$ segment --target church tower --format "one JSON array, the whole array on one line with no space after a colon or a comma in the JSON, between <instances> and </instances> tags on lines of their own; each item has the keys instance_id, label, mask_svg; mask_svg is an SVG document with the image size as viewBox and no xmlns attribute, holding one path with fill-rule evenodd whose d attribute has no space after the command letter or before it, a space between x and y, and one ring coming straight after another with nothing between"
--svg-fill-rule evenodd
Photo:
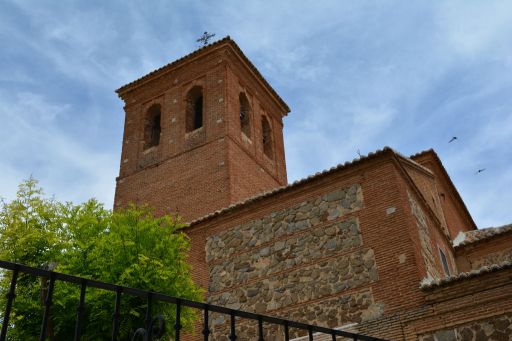
<instances>
[{"instance_id":1,"label":"church tower","mask_svg":"<svg viewBox=\"0 0 512 341\"><path fill-rule=\"evenodd\" d=\"M178 212L188 222L263 192L287 184L283 136L283 118L289 111L288 107L247 58L233 40L228 37L200 49L118 89L117 93L124 102L125 121L120 171L116 186L115 207L121 207L130 203L147 204L155 208L158 214Z\"/></svg>"}]
</instances>

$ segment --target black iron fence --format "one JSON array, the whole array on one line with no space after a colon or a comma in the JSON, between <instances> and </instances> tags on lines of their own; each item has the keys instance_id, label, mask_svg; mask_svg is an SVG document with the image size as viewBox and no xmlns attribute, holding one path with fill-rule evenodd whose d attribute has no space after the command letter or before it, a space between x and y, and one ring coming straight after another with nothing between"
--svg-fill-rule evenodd
<instances>
[{"instance_id":1,"label":"black iron fence","mask_svg":"<svg viewBox=\"0 0 512 341\"><path fill-rule=\"evenodd\" d=\"M253 313L170 296L158 293L93 280L0 260L0 268L12 271L10 285L3 316L2 327L0 335L0 341L6 341L9 325L9 321L14 300L16 296L16 287L19 274L24 273L49 279L45 300L39 340L44 341L47 337L48 322L50 318L53 294L56 280L75 284L80 286L80 292L77 309L77 313L74 336L74 340L80 340L83 330L87 327L84 315L87 288L95 288L115 292L115 300L113 304L113 311L111 340L117 340L121 318L121 300L123 295L129 295L141 297L147 299L147 305L144 326L134 331L132 340L150 340L159 338L164 332L165 322L162 316L153 317L152 307L155 300L174 304L176 314L174 327L176 341L180 341L180 332L182 328L180 318L182 307L190 307L202 311L203 325L202 333L205 341L212 340L209 319L210 313L226 314L229 318L229 340L233 341L237 340L237 318L252 320L257 322L258 341L264 341L264 328L268 324L281 327L283 331L282 337L286 341L290 340L290 328L295 328L306 332L310 341L314 338L314 333L324 334L334 341L348 338L353 340L386 341L381 339L340 330L332 329L260 314Z\"/></svg>"}]
</instances>

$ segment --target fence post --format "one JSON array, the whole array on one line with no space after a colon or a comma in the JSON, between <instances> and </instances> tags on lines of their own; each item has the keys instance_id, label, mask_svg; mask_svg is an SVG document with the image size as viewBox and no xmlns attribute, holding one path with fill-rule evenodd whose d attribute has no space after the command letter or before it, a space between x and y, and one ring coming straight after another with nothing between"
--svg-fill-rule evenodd
<instances>
[{"instance_id":1,"label":"fence post","mask_svg":"<svg viewBox=\"0 0 512 341\"><path fill-rule=\"evenodd\" d=\"M5 341L7 332L12 304L15 297L16 296L15 291L19 270L19 267L20 266L16 265L13 271L9 291L7 295L7 302L3 318L2 328L0 334L0 341Z\"/></svg>"}]
</instances>

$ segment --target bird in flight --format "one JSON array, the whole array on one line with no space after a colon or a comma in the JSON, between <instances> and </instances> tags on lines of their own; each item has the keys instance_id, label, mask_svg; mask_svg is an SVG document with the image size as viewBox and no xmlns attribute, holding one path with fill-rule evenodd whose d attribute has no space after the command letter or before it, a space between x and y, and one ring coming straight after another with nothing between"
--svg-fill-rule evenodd
<instances>
[{"instance_id":1,"label":"bird in flight","mask_svg":"<svg viewBox=\"0 0 512 341\"><path fill-rule=\"evenodd\" d=\"M478 174L481 173L487 169L485 168L481 169L478 169L476 173L474 174Z\"/></svg>"},{"instance_id":2,"label":"bird in flight","mask_svg":"<svg viewBox=\"0 0 512 341\"><path fill-rule=\"evenodd\" d=\"M455 135L454 137L452 137L448 143L450 143L458 139L457 138Z\"/></svg>"}]
</instances>

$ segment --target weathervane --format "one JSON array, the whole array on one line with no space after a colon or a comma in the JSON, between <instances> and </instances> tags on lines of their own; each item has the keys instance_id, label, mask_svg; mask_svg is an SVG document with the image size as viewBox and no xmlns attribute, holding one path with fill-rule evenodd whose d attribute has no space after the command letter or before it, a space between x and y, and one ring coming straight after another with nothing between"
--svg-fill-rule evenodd
<instances>
[{"instance_id":1,"label":"weathervane","mask_svg":"<svg viewBox=\"0 0 512 341\"><path fill-rule=\"evenodd\" d=\"M210 34L206 31L205 31L202 36L198 39L195 41L203 44L203 46L209 45L208 44L209 40L216 35L214 33Z\"/></svg>"}]
</instances>

